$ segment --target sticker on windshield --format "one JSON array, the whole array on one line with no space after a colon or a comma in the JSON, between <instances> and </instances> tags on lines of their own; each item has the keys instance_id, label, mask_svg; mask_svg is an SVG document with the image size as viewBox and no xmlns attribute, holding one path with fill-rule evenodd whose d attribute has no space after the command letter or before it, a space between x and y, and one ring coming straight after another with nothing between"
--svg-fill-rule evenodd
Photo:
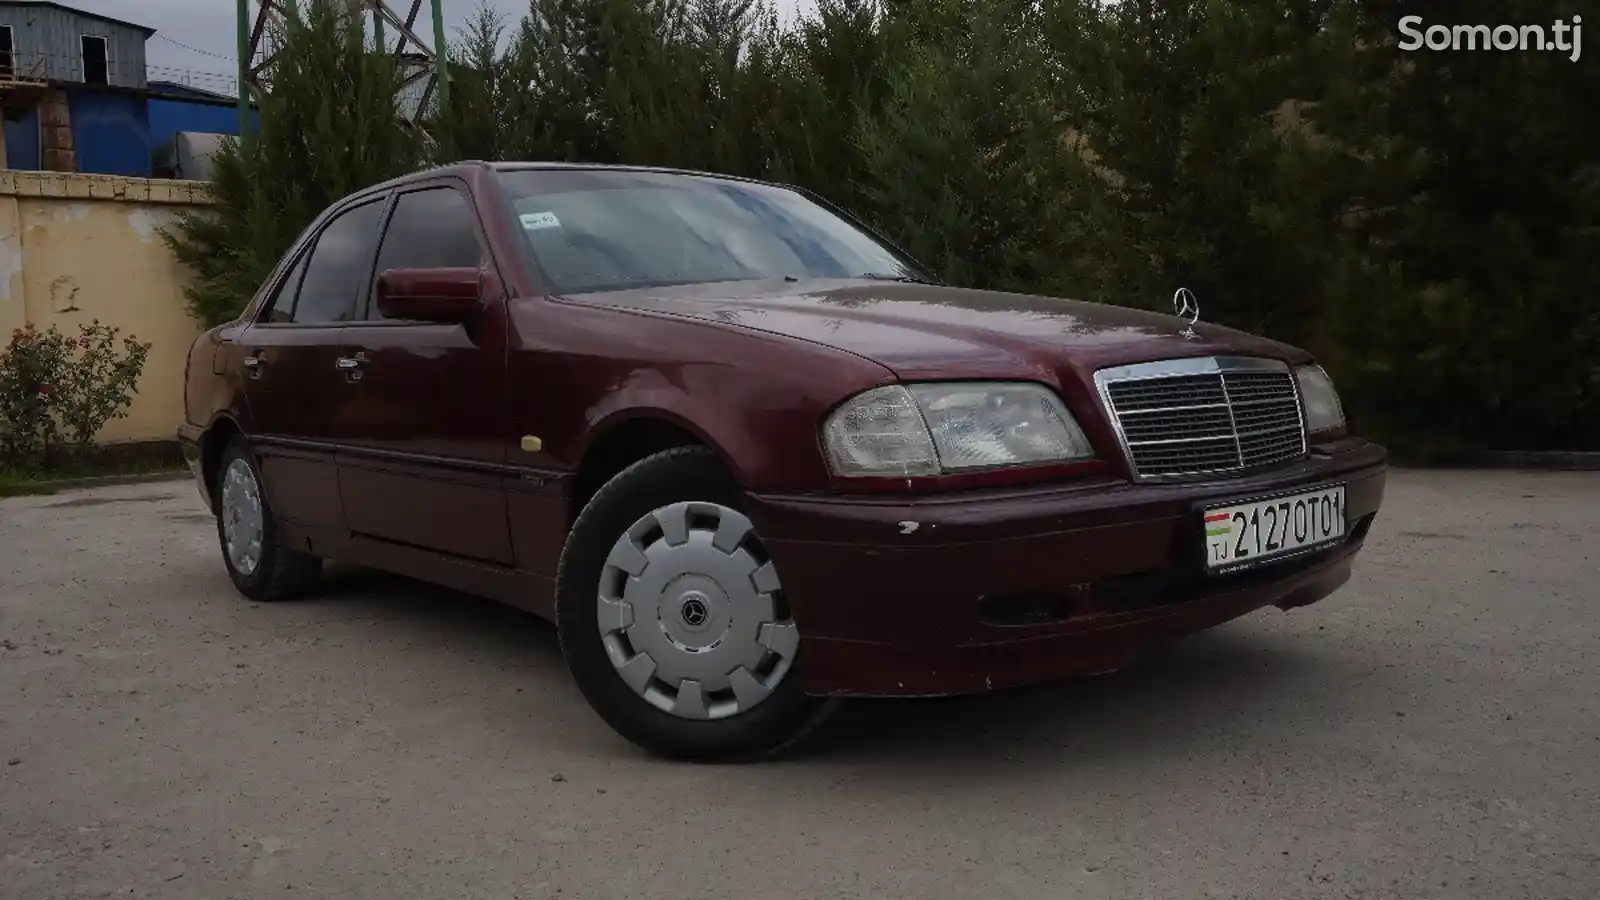
<instances>
[{"instance_id":1,"label":"sticker on windshield","mask_svg":"<svg viewBox=\"0 0 1600 900\"><path fill-rule=\"evenodd\" d=\"M520 214L520 220L522 227L526 230L535 230L561 227L556 215L551 212L537 212Z\"/></svg>"}]
</instances>

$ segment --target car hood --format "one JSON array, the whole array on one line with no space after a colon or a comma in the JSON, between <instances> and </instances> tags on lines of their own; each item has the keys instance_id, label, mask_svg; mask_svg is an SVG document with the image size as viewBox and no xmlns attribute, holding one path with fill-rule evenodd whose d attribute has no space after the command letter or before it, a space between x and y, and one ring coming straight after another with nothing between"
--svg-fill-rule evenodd
<instances>
[{"instance_id":1,"label":"car hood","mask_svg":"<svg viewBox=\"0 0 1600 900\"><path fill-rule=\"evenodd\" d=\"M905 380L939 378L1022 378L1057 383L1064 368L1086 377L1099 368L1154 360L1216 355L1239 355L1273 358L1295 363L1309 358L1293 347L1202 321L1193 326L1194 338L1181 335L1186 323L1175 317L1109 305L1031 295L909 283L851 280L775 281L700 284L579 295L567 298L571 302L651 312L777 334L840 349L877 362Z\"/></svg>"}]
</instances>

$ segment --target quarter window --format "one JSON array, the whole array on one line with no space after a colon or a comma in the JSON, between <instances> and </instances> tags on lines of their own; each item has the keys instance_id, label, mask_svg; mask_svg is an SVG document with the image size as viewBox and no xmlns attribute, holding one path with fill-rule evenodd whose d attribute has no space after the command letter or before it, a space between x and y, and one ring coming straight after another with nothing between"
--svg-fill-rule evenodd
<instances>
[{"instance_id":1,"label":"quarter window","mask_svg":"<svg viewBox=\"0 0 1600 900\"><path fill-rule=\"evenodd\" d=\"M292 322L295 299L299 285L304 273L309 253L305 253L300 256L288 274L280 284L274 297L269 301L266 313L262 321L275 324Z\"/></svg>"}]
</instances>

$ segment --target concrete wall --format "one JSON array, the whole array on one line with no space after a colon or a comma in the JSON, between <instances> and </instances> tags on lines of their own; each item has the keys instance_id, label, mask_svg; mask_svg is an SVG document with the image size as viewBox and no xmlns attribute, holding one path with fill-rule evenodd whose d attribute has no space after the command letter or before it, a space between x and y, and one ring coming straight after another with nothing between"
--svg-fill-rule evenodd
<instances>
[{"instance_id":1,"label":"concrete wall","mask_svg":"<svg viewBox=\"0 0 1600 900\"><path fill-rule=\"evenodd\" d=\"M0 170L0 339L9 339L10 331L30 322L42 329L53 325L66 334L75 334L78 325L96 319L153 345L128 418L110 422L99 437L105 443L171 439L182 418L183 378L187 349L201 330L189 314L181 290L190 277L161 240L159 232L183 212L203 208L208 200L202 183L90 175Z\"/></svg>"}]
</instances>

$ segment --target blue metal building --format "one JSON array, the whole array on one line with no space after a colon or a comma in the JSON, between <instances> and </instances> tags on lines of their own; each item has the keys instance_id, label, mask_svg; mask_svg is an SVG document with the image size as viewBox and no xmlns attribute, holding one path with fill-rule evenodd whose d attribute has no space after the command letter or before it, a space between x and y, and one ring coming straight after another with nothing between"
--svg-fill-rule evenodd
<instances>
[{"instance_id":1,"label":"blue metal building","mask_svg":"<svg viewBox=\"0 0 1600 900\"><path fill-rule=\"evenodd\" d=\"M0 108L4 114L5 168L148 176L152 171L152 156L180 133L238 134L236 99L173 82L147 82L144 45L155 29L43 0L0 0Z\"/></svg>"},{"instance_id":2,"label":"blue metal building","mask_svg":"<svg viewBox=\"0 0 1600 900\"><path fill-rule=\"evenodd\" d=\"M151 148L159 148L178 133L194 132L237 136L238 128L237 98L171 82L150 81L147 101L149 137ZM256 124L257 116L252 109L252 127Z\"/></svg>"}]
</instances>

